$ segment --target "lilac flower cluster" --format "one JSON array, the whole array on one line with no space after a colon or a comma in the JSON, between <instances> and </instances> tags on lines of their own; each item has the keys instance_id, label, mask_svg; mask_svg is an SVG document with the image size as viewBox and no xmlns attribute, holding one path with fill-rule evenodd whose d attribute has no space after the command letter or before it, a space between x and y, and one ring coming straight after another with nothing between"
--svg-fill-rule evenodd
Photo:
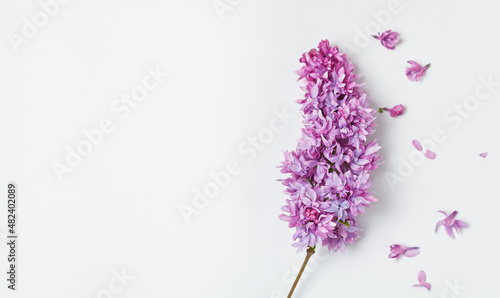
<instances>
[{"instance_id":1,"label":"lilac flower cluster","mask_svg":"<svg viewBox=\"0 0 500 298\"><path fill-rule=\"evenodd\" d=\"M354 242L358 237L359 228L355 218L365 211L365 207L376 200L369 191L370 183L370 172L378 166L380 158L377 152L380 148L375 141L367 142L367 136L373 132L374 110L369 108L367 95L356 82L357 76L353 73L354 67L347 55L339 51L337 46L331 47L326 39L319 43L318 49L313 49L303 54L299 61L305 64L297 73L305 82L305 98L298 100L304 117L302 135L298 142L296 150L284 153L285 159L280 166L282 173L291 174L282 181L290 198L282 209L287 214L281 214L279 218L289 223L289 227L297 229L292 239L297 241L292 245L300 251L320 243L335 251L339 249L344 252L345 245Z\"/></svg>"}]
</instances>

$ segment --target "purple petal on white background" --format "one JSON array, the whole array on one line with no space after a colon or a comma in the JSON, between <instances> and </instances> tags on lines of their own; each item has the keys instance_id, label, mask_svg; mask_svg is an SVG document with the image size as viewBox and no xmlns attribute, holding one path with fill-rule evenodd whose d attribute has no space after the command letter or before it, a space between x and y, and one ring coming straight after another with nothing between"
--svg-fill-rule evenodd
<instances>
[{"instance_id":1,"label":"purple petal on white background","mask_svg":"<svg viewBox=\"0 0 500 298\"><path fill-rule=\"evenodd\" d=\"M421 145L417 140L413 140L412 143L413 145L418 151L422 151L422 147Z\"/></svg>"},{"instance_id":2,"label":"purple petal on white background","mask_svg":"<svg viewBox=\"0 0 500 298\"><path fill-rule=\"evenodd\" d=\"M448 235L451 239L455 239L455 234L454 236L453 230L451 226L445 226L445 230Z\"/></svg>"},{"instance_id":3,"label":"purple petal on white background","mask_svg":"<svg viewBox=\"0 0 500 298\"><path fill-rule=\"evenodd\" d=\"M419 282L420 283L412 286L415 287L425 287L429 292L431 287L431 285L430 284L426 282L426 273L422 270L418 272L417 278Z\"/></svg>"},{"instance_id":4,"label":"purple petal on white background","mask_svg":"<svg viewBox=\"0 0 500 298\"><path fill-rule=\"evenodd\" d=\"M418 247L414 247L412 248L408 248L404 253L403 252L404 256L408 257L412 257L417 256L420 252Z\"/></svg>"},{"instance_id":5,"label":"purple petal on white background","mask_svg":"<svg viewBox=\"0 0 500 298\"><path fill-rule=\"evenodd\" d=\"M467 224L461 220L455 220L455 222L454 222L457 227L459 228L463 228L467 227Z\"/></svg>"},{"instance_id":6,"label":"purple petal on white background","mask_svg":"<svg viewBox=\"0 0 500 298\"><path fill-rule=\"evenodd\" d=\"M420 283L427 281L426 280L426 273L422 270L418 273L417 278Z\"/></svg>"},{"instance_id":7,"label":"purple petal on white background","mask_svg":"<svg viewBox=\"0 0 500 298\"><path fill-rule=\"evenodd\" d=\"M427 151L423 154L428 158L430 159L434 159L436 158L436 154L433 151L429 150L425 150Z\"/></svg>"}]
</instances>

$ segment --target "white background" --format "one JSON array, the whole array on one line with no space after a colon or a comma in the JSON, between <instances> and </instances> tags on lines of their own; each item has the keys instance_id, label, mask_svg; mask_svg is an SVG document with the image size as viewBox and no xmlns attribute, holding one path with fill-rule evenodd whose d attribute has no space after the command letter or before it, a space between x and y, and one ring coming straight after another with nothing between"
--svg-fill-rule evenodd
<instances>
[{"instance_id":1,"label":"white background","mask_svg":"<svg viewBox=\"0 0 500 298\"><path fill-rule=\"evenodd\" d=\"M4 199L0 200L0 233L6 236L6 185L9 180L19 183L18 292L6 289L7 248L3 237L0 249L0 297L285 297L304 257L291 247L293 230L277 218L286 198L277 166L283 158L282 151L294 149L300 135L301 117L295 100L303 96L293 71L300 67L298 58L325 38L349 52L374 108L403 104L408 110L399 118L377 114L377 132L384 163L373 175L373 188L379 201L360 220L363 236L343 254L318 251L293 297L493 297L498 295L498 219L499 195L497 166L499 162L498 115L500 92L498 85L482 102L470 98L482 84L479 77L500 81L499 4L493 1L401 1L389 12L390 0L364 1L251 1L221 0L232 9L218 13L212 1L74 1L58 6L58 11L26 41L14 47L9 38L22 35L25 18L31 20L43 10L38 1L1 1L0 6L0 179ZM65 164L68 150L87 140L81 131L96 129L102 119L111 119L114 128L80 163L58 179L53 164ZM115 101L141 84L149 66L170 73L125 119L111 109ZM193 206L194 189L201 189L213 182L209 172L221 172L234 160L240 172L186 222L178 207ZM453 241L441 230L435 235L434 224L443 217L436 210L459 211L458 217L470 225ZM426 142L436 153L438 158L405 165L413 151L412 139L423 141L441 132L440 139ZM421 246L420 256L395 262L387 257L391 243ZM400 32L401 43L392 52L367 35L389 29ZM409 82L404 73L408 60L432 64L421 82ZM270 121L277 117L273 110L284 111L296 117L269 138ZM251 151L248 139L260 134L269 137L255 155L239 153L238 146ZM419 270L425 270L433 289L412 288ZM466 101L469 106L466 116L459 116L452 110ZM132 278L121 285L114 276L123 270ZM399 177L391 186L387 179L391 174ZM490 152L485 160L478 153Z\"/></svg>"}]
</instances>

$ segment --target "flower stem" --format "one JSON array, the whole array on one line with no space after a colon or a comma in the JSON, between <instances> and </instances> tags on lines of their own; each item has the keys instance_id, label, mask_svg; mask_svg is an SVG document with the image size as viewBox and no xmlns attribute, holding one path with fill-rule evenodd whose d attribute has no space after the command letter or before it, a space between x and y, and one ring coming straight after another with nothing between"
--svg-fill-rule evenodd
<instances>
[{"instance_id":1,"label":"flower stem","mask_svg":"<svg viewBox=\"0 0 500 298\"><path fill-rule=\"evenodd\" d=\"M310 258L315 252L315 248L313 247L309 247L307 250L307 254L300 270L297 276L287 297L287 298L291 298L297 284Z\"/></svg>"}]
</instances>

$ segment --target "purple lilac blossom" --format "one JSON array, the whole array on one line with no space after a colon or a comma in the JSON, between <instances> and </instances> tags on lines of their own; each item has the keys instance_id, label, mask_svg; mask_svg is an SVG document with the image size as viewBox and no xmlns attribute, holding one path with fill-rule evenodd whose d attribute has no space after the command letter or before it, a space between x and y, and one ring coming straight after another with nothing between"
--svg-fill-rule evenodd
<instances>
[{"instance_id":1,"label":"purple lilac blossom","mask_svg":"<svg viewBox=\"0 0 500 298\"><path fill-rule=\"evenodd\" d=\"M417 278L419 283L415 285L412 286L415 287L425 287L429 292L431 287L431 285L430 284L426 282L426 273L422 270L418 272Z\"/></svg>"},{"instance_id":2,"label":"purple lilac blossom","mask_svg":"<svg viewBox=\"0 0 500 298\"><path fill-rule=\"evenodd\" d=\"M390 112L390 116L392 117L396 117L402 115L404 111L404 106L400 104L398 105L397 105L392 108L385 108L382 110L388 111Z\"/></svg>"},{"instance_id":3,"label":"purple lilac blossom","mask_svg":"<svg viewBox=\"0 0 500 298\"><path fill-rule=\"evenodd\" d=\"M436 233L439 227L440 226L444 226L446 232L451 239L455 239L455 234L454 236L453 228L458 234L459 230L459 229L467 227L467 224L461 220L455 219L455 218L458 213L458 211L453 211L449 216L446 212L442 211L437 211L445 215L445 219L438 221L436 225L435 231Z\"/></svg>"},{"instance_id":4,"label":"purple lilac blossom","mask_svg":"<svg viewBox=\"0 0 500 298\"><path fill-rule=\"evenodd\" d=\"M378 36L374 35L372 35L375 39L380 40L382 45L388 49L393 50L395 49L395 45L399 43L399 36L398 38L399 33L391 31L392 30L388 30L382 33L383 34L377 33L379 34Z\"/></svg>"},{"instance_id":5,"label":"purple lilac blossom","mask_svg":"<svg viewBox=\"0 0 500 298\"><path fill-rule=\"evenodd\" d=\"M411 81L420 81L420 80L424 75L426 71L430 66L430 64L428 64L423 67L421 65L414 61L410 60L411 61L407 61L410 65L410 66L406 68L406 74L407 78Z\"/></svg>"},{"instance_id":6,"label":"purple lilac blossom","mask_svg":"<svg viewBox=\"0 0 500 298\"><path fill-rule=\"evenodd\" d=\"M390 253L388 257L391 258L398 259L403 256L409 257L413 257L419 254L420 253L419 248L420 247L407 247L403 245L394 244L390 246Z\"/></svg>"},{"instance_id":7,"label":"purple lilac blossom","mask_svg":"<svg viewBox=\"0 0 500 298\"><path fill-rule=\"evenodd\" d=\"M365 208L376 200L370 191L370 174L379 164L380 156L376 153L380 148L375 140L368 142L367 137L374 132L374 110L369 107L367 95L356 81L358 76L353 73L354 67L347 55L340 52L337 46L331 47L326 39L319 43L318 49L313 49L303 54L299 61L304 64L297 72L299 79L305 81L304 91L305 97L297 101L302 107L304 129L295 150L284 153L285 159L280 166L282 173L290 175L281 182L286 188L285 193L290 196L279 218L289 223L289 227L296 230L293 239L299 252L307 248L322 244L330 250L344 250L346 245L355 241L358 237L359 228L355 217L365 212Z\"/></svg>"}]
</instances>

